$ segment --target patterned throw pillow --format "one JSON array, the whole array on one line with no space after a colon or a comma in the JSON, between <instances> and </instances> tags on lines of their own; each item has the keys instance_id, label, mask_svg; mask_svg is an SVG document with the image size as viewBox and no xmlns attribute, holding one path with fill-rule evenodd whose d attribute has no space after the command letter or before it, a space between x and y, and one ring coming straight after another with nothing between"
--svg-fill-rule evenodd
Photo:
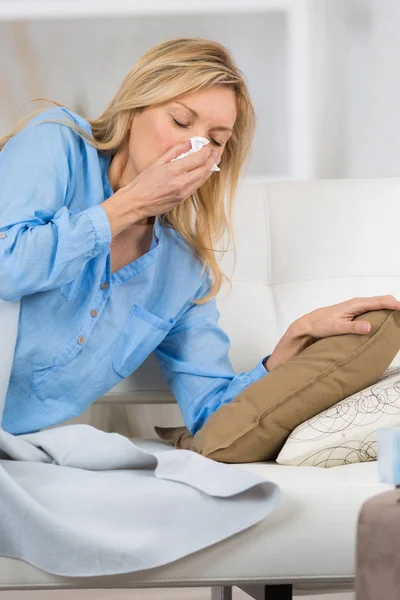
<instances>
[{"instance_id":1,"label":"patterned throw pillow","mask_svg":"<svg viewBox=\"0 0 400 600\"><path fill-rule=\"evenodd\" d=\"M377 460L377 449L376 430L387 428L400 428L400 367L390 367L384 374L377 383L344 399L333 406L301 424L290 434L278 456L277 461L280 465L331 467L345 465L351 463L373 461Z\"/></svg>"}]
</instances>

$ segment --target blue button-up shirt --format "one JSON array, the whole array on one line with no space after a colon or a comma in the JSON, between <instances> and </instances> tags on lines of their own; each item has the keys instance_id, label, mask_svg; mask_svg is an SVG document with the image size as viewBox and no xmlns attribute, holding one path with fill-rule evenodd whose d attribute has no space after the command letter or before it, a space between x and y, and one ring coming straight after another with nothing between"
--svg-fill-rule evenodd
<instances>
[{"instance_id":1,"label":"blue button-up shirt","mask_svg":"<svg viewBox=\"0 0 400 600\"><path fill-rule=\"evenodd\" d=\"M219 315L215 299L203 305L193 305L193 300L205 296L211 285L209 270L201 276L201 262L178 233L155 220L152 243L148 252L112 274L110 266L111 231L107 215L100 204L113 194L107 175L110 157L91 146L70 127L45 121L69 118L89 133L91 129L87 121L64 108L56 107L41 113L6 144L0 154L0 297L7 301L21 300L20 320L13 364L1 427L13 434L27 433L65 421L81 413L98 398L136 370L153 351L162 373L177 401L188 429L194 434L218 407L229 402L245 388L268 373L261 361L249 372L235 374L228 356L230 340L218 324Z\"/></svg>"}]
</instances>

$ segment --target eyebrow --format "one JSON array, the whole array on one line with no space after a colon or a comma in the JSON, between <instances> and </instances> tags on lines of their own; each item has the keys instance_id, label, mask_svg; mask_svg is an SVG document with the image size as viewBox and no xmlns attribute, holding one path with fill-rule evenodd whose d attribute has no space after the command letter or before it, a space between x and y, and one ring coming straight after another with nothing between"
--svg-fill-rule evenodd
<instances>
[{"instance_id":1,"label":"eyebrow","mask_svg":"<svg viewBox=\"0 0 400 600\"><path fill-rule=\"evenodd\" d=\"M181 104L183 106L188 110L197 118L199 118L199 114L196 111L185 104L181 102L176 101L177 104ZM232 132L232 131L233 130L228 127L223 126L219 126L217 127L213 127L212 130L224 130Z\"/></svg>"}]
</instances>

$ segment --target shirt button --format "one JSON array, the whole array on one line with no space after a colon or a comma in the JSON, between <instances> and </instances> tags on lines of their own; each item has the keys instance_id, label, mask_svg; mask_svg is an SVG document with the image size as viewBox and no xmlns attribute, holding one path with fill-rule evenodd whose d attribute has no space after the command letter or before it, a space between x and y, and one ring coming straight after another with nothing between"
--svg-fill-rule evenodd
<instances>
[{"instance_id":1,"label":"shirt button","mask_svg":"<svg viewBox=\"0 0 400 600\"><path fill-rule=\"evenodd\" d=\"M92 309L90 312L91 316L93 317L97 317L98 315L98 311L96 309Z\"/></svg>"},{"instance_id":2,"label":"shirt button","mask_svg":"<svg viewBox=\"0 0 400 600\"><path fill-rule=\"evenodd\" d=\"M82 345L83 344L85 343L85 339L84 336L80 336L78 339L78 344Z\"/></svg>"},{"instance_id":3,"label":"shirt button","mask_svg":"<svg viewBox=\"0 0 400 600\"><path fill-rule=\"evenodd\" d=\"M0 232L0 239L3 239L7 237L7 234L4 232Z\"/></svg>"},{"instance_id":4,"label":"shirt button","mask_svg":"<svg viewBox=\"0 0 400 600\"><path fill-rule=\"evenodd\" d=\"M104 290L108 289L109 285L107 282L102 282L104 283L101 283L100 287L103 291Z\"/></svg>"}]
</instances>

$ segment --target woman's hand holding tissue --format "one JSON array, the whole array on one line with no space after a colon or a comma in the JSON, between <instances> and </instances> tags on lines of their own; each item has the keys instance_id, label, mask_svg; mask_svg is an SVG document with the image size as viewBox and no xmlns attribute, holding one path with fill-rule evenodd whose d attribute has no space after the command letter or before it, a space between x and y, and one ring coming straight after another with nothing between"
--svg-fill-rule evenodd
<instances>
[{"instance_id":1,"label":"woman's hand holding tissue","mask_svg":"<svg viewBox=\"0 0 400 600\"><path fill-rule=\"evenodd\" d=\"M176 160L182 153L191 149L191 143L189 139L188 141L174 146L144 170L127 185L121 188L112 196L101 204L107 213L111 227L113 237L131 225L148 217L166 213L191 196L212 174L211 170L214 164L220 157L217 149L212 148L210 144L206 145L199 151L191 153L183 158Z\"/></svg>"},{"instance_id":2,"label":"woman's hand holding tissue","mask_svg":"<svg viewBox=\"0 0 400 600\"><path fill-rule=\"evenodd\" d=\"M333 305L316 309L293 322L288 329L265 364L265 368L269 371L296 355L319 339L331 336L347 334L369 334L372 325L366 320L353 321L354 317L370 311L386 309L391 310L400 310L400 302L391 295L386 296L366 297L355 298Z\"/></svg>"}]
</instances>

